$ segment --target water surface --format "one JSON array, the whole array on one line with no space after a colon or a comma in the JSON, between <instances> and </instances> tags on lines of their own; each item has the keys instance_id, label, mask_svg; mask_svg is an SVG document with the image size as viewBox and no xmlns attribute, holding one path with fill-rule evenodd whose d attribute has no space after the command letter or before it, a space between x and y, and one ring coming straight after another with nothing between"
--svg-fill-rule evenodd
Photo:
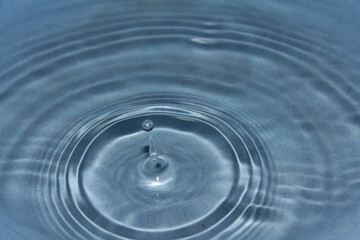
<instances>
[{"instance_id":1,"label":"water surface","mask_svg":"<svg viewBox=\"0 0 360 240\"><path fill-rule=\"evenodd\" d=\"M265 239L269 240L332 239L356 240L360 234L360 87L359 6L356 1L177 1L43 1L6 1L0 1L0 134L0 239L235 239Z\"/></svg>"}]
</instances>

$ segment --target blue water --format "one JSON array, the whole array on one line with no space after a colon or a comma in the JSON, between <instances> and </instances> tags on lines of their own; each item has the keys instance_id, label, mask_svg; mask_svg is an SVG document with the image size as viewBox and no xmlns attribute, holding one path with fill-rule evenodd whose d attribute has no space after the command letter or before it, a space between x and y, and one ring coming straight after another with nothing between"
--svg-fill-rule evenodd
<instances>
[{"instance_id":1,"label":"blue water","mask_svg":"<svg viewBox=\"0 0 360 240\"><path fill-rule=\"evenodd\" d=\"M21 1L1 0L0 5L0 240L47 239L165 239L298 240L307 239L330 240L358 240L360 235L360 101L360 6L358 1L294 1L227 1L221 0L87 1L80 0L50 1L41 0Z\"/></svg>"}]
</instances>

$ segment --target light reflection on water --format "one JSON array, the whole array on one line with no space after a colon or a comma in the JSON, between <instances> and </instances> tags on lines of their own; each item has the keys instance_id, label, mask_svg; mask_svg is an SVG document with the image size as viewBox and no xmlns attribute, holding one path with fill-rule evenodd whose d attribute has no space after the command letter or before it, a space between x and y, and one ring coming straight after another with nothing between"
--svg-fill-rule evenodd
<instances>
[{"instance_id":1,"label":"light reflection on water","mask_svg":"<svg viewBox=\"0 0 360 240\"><path fill-rule=\"evenodd\" d=\"M360 91L358 8L356 1L175 1L65 1L50 3L46 1L5 1L0 2L0 111L0 129L2 138L0 148L0 239L260 239L357 239L360 233L359 222Z\"/></svg>"}]
</instances>

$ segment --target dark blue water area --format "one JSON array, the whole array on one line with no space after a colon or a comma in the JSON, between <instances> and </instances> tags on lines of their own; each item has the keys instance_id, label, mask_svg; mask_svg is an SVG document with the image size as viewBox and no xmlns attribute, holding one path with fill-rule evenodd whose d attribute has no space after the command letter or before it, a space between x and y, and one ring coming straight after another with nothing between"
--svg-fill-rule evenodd
<instances>
[{"instance_id":1,"label":"dark blue water area","mask_svg":"<svg viewBox=\"0 0 360 240\"><path fill-rule=\"evenodd\" d=\"M293 240L313 239L322 240L358 240L360 235L360 29L360 6L358 1L274 1L167 0L141 1L84 1L80 0L50 1L41 0L25 1L1 0L0 8L0 239L20 240L77 239L139 239L162 240L168 239Z\"/></svg>"}]
</instances>

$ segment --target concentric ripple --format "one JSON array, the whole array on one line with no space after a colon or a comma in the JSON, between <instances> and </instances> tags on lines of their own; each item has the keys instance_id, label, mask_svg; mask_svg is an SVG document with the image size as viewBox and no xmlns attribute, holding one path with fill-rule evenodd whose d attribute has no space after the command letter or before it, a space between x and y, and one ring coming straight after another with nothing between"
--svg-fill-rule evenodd
<instances>
[{"instance_id":1,"label":"concentric ripple","mask_svg":"<svg viewBox=\"0 0 360 240\"><path fill-rule=\"evenodd\" d=\"M0 129L2 140L0 147L0 239L244 239L357 239L359 218L360 94L359 47L356 40L360 35L357 25L358 8L351 0L340 4L333 1L204 1L104 1L65 1L50 3L40 0L21 3L7 0L0 3L1 54L0 61Z\"/></svg>"},{"instance_id":2,"label":"concentric ripple","mask_svg":"<svg viewBox=\"0 0 360 240\"><path fill-rule=\"evenodd\" d=\"M112 236L141 239L159 239L180 238L192 236L210 236L216 232L220 232L235 222L238 228L251 221L250 217L255 211L251 206L255 201L265 206L271 201L268 197L259 195L261 191L267 192L269 187L269 163L266 156L261 156L263 146L256 146L252 136L245 129L239 119L232 119L229 113L198 104L195 98L179 96L170 98L152 95L126 101L120 101L111 107L104 107L108 111L100 114L91 121L71 132L67 142L63 140L49 163L55 162L56 168L50 163L48 169L44 169L44 174L57 177L43 184L50 187L45 191L51 196L56 195L56 201L49 206L68 221L87 229L97 236L108 237ZM165 170L154 174L146 171L146 161L148 157L148 133L142 130L141 125L145 119L152 119L156 128L150 133L158 145L160 158L166 159L169 163Z\"/></svg>"}]
</instances>

